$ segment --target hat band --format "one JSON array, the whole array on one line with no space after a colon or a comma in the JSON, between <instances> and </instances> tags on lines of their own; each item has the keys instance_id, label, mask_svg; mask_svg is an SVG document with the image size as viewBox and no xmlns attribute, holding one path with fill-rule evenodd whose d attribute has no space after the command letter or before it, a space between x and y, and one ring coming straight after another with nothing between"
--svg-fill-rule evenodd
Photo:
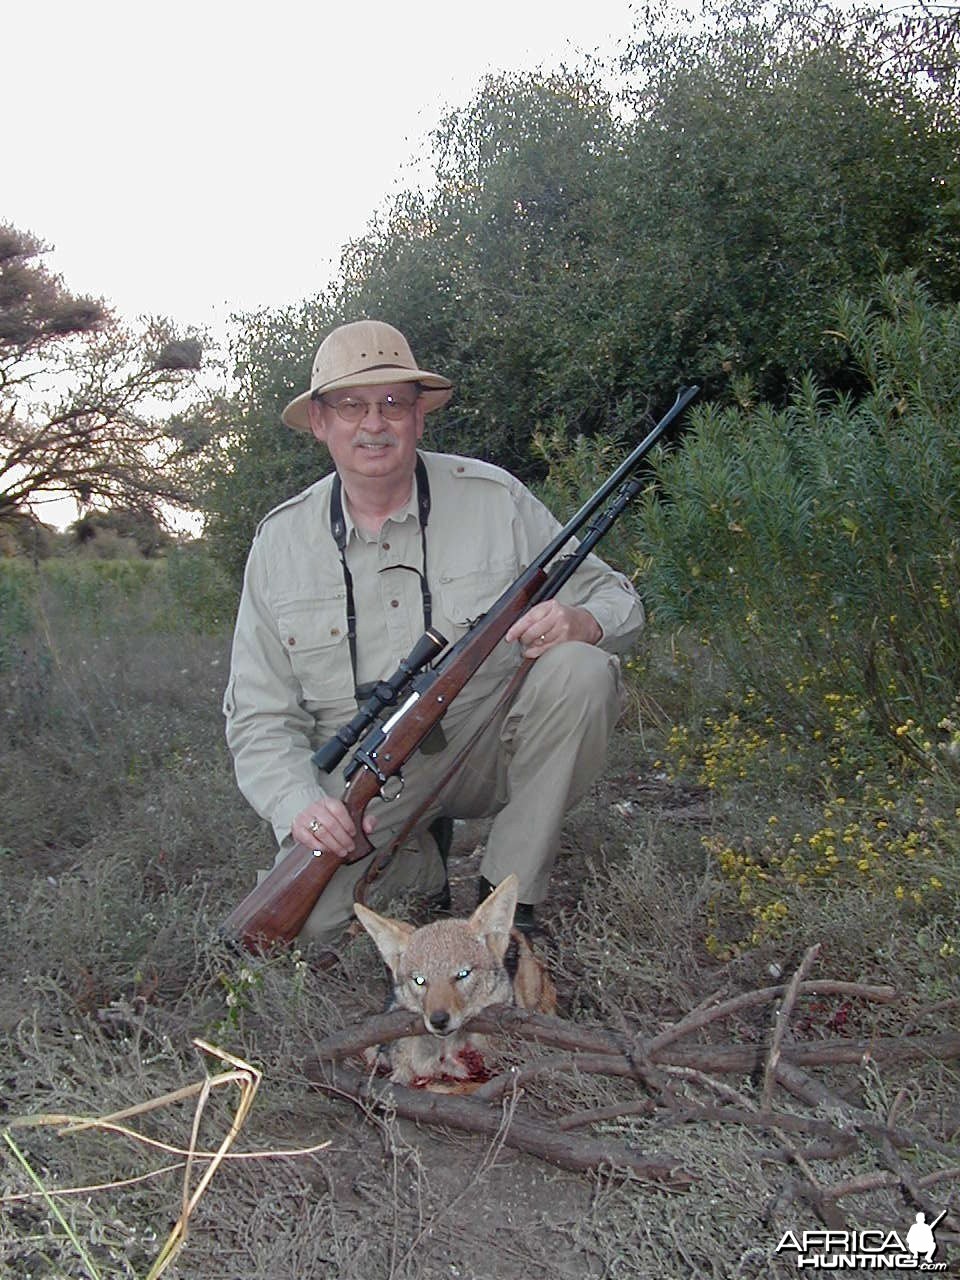
<instances>
[{"instance_id":1,"label":"hat band","mask_svg":"<svg viewBox=\"0 0 960 1280\"><path fill-rule=\"evenodd\" d=\"M323 385L329 385L330 382L343 382L349 378L382 370L394 370L408 374L412 373L419 375L421 371L410 367L388 364L378 364L364 367L344 374L338 374Z\"/></svg>"}]
</instances>

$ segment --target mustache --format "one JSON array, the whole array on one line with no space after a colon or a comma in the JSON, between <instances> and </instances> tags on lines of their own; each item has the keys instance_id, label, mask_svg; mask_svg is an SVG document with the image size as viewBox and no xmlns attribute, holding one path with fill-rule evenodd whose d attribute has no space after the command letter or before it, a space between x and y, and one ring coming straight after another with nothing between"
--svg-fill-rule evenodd
<instances>
[{"instance_id":1,"label":"mustache","mask_svg":"<svg viewBox=\"0 0 960 1280\"><path fill-rule=\"evenodd\" d=\"M397 437L391 432L387 431L373 435L366 433L361 433L356 437L355 444L360 446L368 444L378 446L397 445Z\"/></svg>"}]
</instances>

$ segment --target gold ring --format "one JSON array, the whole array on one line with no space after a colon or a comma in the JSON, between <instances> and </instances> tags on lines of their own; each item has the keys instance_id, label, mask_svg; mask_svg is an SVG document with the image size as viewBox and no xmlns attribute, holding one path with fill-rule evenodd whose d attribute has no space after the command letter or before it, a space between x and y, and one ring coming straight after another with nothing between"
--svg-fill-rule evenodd
<instances>
[{"instance_id":1,"label":"gold ring","mask_svg":"<svg viewBox=\"0 0 960 1280\"><path fill-rule=\"evenodd\" d=\"M308 829L316 835L319 835L320 831L320 826L318 820L315 818L308 823Z\"/></svg>"}]
</instances>

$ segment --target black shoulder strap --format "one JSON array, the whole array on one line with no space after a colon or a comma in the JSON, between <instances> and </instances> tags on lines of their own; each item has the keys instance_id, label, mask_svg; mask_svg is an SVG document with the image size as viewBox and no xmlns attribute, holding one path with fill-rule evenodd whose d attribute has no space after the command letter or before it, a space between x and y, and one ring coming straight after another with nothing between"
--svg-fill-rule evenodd
<instances>
[{"instance_id":1,"label":"black shoulder strap","mask_svg":"<svg viewBox=\"0 0 960 1280\"><path fill-rule=\"evenodd\" d=\"M415 474L417 489L418 515L421 531L425 530L428 524L431 505L431 500L428 476L425 464L421 455L418 452L416 463Z\"/></svg>"},{"instance_id":2,"label":"black shoulder strap","mask_svg":"<svg viewBox=\"0 0 960 1280\"><path fill-rule=\"evenodd\" d=\"M330 506L330 530L340 557L346 596L347 635L355 686L357 679L357 621L353 579L346 561L346 524L343 507L341 477L335 472L331 493ZM426 534L431 505L428 475L422 456L418 452L415 470L418 518L421 535L422 560L421 587L424 622L424 631L428 630L432 620L432 599L427 580L427 557Z\"/></svg>"}]
</instances>

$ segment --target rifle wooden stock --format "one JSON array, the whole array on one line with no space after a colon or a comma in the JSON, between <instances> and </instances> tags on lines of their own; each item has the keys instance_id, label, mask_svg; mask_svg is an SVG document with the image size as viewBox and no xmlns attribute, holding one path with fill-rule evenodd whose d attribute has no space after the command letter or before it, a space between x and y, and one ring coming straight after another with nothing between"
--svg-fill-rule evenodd
<instances>
[{"instance_id":1,"label":"rifle wooden stock","mask_svg":"<svg viewBox=\"0 0 960 1280\"><path fill-rule=\"evenodd\" d=\"M362 828L366 808L427 737L452 702L517 619L533 604L554 597L642 486L632 473L640 460L699 390L695 386L681 391L674 405L641 443L540 554L456 644L446 650L433 671L425 671L411 681L409 694L389 719L363 739L354 754L341 797L358 831L355 849L348 860L298 844L264 878L224 922L223 932L254 951L275 944L288 944L295 939L336 870L369 854L373 847ZM586 524L588 529L577 551L550 565L567 543ZM604 511L600 509L619 485L619 495ZM415 654L430 637L428 632L420 641Z\"/></svg>"},{"instance_id":2,"label":"rifle wooden stock","mask_svg":"<svg viewBox=\"0 0 960 1280\"><path fill-rule=\"evenodd\" d=\"M298 843L244 899L234 910L220 928L223 936L254 952L268 949L273 945L290 944L301 931L314 905L336 871L344 864L344 860L329 852L317 851Z\"/></svg>"}]
</instances>

